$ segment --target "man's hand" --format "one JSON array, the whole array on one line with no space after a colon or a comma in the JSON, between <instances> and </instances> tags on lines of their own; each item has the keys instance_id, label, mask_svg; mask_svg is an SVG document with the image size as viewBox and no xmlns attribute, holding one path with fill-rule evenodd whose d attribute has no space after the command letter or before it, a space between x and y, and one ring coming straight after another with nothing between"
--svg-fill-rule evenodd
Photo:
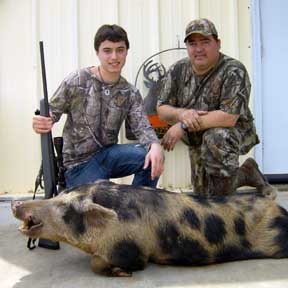
<instances>
[{"instance_id":1,"label":"man's hand","mask_svg":"<svg viewBox=\"0 0 288 288\"><path fill-rule=\"evenodd\" d=\"M151 162L151 179L153 180L159 177L160 177L164 170L164 153L162 148L160 144L156 143L152 143L149 151L146 156L144 166L143 168L146 169L149 165Z\"/></svg>"},{"instance_id":2,"label":"man's hand","mask_svg":"<svg viewBox=\"0 0 288 288\"><path fill-rule=\"evenodd\" d=\"M50 132L53 126L52 118L50 117L46 117L38 115L37 115L32 118L32 125L33 129L36 133L41 134Z\"/></svg>"},{"instance_id":3,"label":"man's hand","mask_svg":"<svg viewBox=\"0 0 288 288\"><path fill-rule=\"evenodd\" d=\"M208 111L198 110L190 109L186 109L188 110L184 110L179 116L179 121L185 124L190 132L195 132L200 131L202 130L201 123L201 116L206 115L207 115Z\"/></svg>"},{"instance_id":4,"label":"man's hand","mask_svg":"<svg viewBox=\"0 0 288 288\"><path fill-rule=\"evenodd\" d=\"M177 123L170 127L164 136L161 143L164 149L168 151L172 151L174 148L177 142L182 138L184 134L184 130L181 128L180 123L179 121L178 123Z\"/></svg>"}]
</instances>

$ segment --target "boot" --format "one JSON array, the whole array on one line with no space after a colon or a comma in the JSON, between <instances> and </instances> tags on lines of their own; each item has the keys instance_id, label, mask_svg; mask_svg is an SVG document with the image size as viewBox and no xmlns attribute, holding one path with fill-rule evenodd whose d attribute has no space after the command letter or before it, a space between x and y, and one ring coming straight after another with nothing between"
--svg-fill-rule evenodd
<instances>
[{"instance_id":1,"label":"boot","mask_svg":"<svg viewBox=\"0 0 288 288\"><path fill-rule=\"evenodd\" d=\"M248 158L241 166L238 170L237 177L237 186L236 188L243 186L249 186L257 188L257 192L268 198L275 199L277 194L277 189L270 185L266 178L264 176L259 169L258 165L254 159L252 158Z\"/></svg>"},{"instance_id":2,"label":"boot","mask_svg":"<svg viewBox=\"0 0 288 288\"><path fill-rule=\"evenodd\" d=\"M236 193L237 176L223 177L212 175L207 175L207 194L210 196L226 196L231 195Z\"/></svg>"}]
</instances>

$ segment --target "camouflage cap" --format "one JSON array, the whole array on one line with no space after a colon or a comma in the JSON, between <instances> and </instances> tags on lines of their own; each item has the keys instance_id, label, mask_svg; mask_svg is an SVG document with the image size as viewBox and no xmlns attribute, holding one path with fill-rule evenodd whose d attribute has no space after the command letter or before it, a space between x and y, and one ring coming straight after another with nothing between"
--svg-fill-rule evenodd
<instances>
[{"instance_id":1,"label":"camouflage cap","mask_svg":"<svg viewBox=\"0 0 288 288\"><path fill-rule=\"evenodd\" d=\"M205 36L216 35L214 36L218 37L218 34L216 29L214 25L210 20L206 19L202 18L204 19L199 19L191 21L186 27L185 33L185 37L184 42L186 42L187 38L192 34L201 34Z\"/></svg>"}]
</instances>

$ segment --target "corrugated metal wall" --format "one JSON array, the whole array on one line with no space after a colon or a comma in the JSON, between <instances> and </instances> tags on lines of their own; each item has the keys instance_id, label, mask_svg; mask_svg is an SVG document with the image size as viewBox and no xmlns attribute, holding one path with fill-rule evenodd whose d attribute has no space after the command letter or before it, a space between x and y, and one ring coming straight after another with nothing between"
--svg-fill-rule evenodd
<instances>
[{"instance_id":1,"label":"corrugated metal wall","mask_svg":"<svg viewBox=\"0 0 288 288\"><path fill-rule=\"evenodd\" d=\"M31 123L31 118L42 96L42 91L39 62L38 41L43 39L45 48L48 90L50 96L61 81L69 72L80 67L96 65L97 61L93 47L93 37L98 27L105 23L118 23L127 30L131 44L127 61L123 74L130 82L134 83L137 71L144 60L153 54L165 49L177 47L179 42L182 47L185 27L190 20L200 17L210 18L216 24L222 43L222 51L241 60L251 72L251 42L249 0L91 0L0 0L0 31L1 35L0 56L0 156L1 160L0 173L0 193L7 192L26 192L33 189L34 180L38 171L41 159L40 152L40 137L32 132ZM159 185L170 188L188 187L190 183L190 167L186 147L180 143L174 152L166 153L165 174L161 177ZM61 122L53 131L54 136L60 135L62 127ZM122 133L119 141L124 141L124 133ZM169 61L174 61L173 56Z\"/></svg>"}]
</instances>

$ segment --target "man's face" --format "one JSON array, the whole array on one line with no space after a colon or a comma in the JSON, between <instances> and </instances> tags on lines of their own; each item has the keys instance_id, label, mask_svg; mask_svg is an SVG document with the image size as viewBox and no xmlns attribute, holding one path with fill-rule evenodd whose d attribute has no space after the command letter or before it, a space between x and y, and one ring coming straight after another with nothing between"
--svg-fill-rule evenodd
<instances>
[{"instance_id":1,"label":"man's face","mask_svg":"<svg viewBox=\"0 0 288 288\"><path fill-rule=\"evenodd\" d=\"M187 39L186 44L188 55L192 63L193 68L196 74L203 74L207 72L215 65L217 61L219 56L220 44L220 40L215 40L213 36L205 36L201 34L193 34Z\"/></svg>"},{"instance_id":2,"label":"man's face","mask_svg":"<svg viewBox=\"0 0 288 288\"><path fill-rule=\"evenodd\" d=\"M106 71L110 73L121 73L122 67L124 66L128 52L128 50L124 41L116 42L112 42L108 40L104 40L100 45L98 51L96 51L96 53L99 59L102 68Z\"/></svg>"}]
</instances>

